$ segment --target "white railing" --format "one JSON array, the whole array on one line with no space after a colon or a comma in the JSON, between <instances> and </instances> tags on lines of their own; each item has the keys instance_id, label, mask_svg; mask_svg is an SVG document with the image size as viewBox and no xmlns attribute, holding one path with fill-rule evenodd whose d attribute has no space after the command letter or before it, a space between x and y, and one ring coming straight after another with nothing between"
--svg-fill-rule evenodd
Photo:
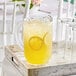
<instances>
[{"instance_id":1,"label":"white railing","mask_svg":"<svg viewBox=\"0 0 76 76\"><path fill-rule=\"evenodd\" d=\"M63 58L68 59L66 58L67 56L67 49L72 50L68 52L69 54L68 53L69 59L69 61L70 59L72 63L73 57L76 53L74 53L75 48L74 50L75 46L74 46L76 42L76 35L75 37L76 31L76 15L75 17L76 9L76 0L74 0L74 2L75 3L71 4L71 0L68 0L68 2L64 2L63 0L59 0L58 11L57 20L56 31L56 35L55 40L60 44L57 44L57 48L58 47L62 44L60 43L63 42L65 43L63 50L64 48L63 57ZM66 6L63 5L67 4L66 5ZM59 53L61 51L60 49Z\"/></svg>"},{"instance_id":2,"label":"white railing","mask_svg":"<svg viewBox=\"0 0 76 76\"><path fill-rule=\"evenodd\" d=\"M17 5L20 5L25 3L21 1L19 2L8 2L0 3L0 5L3 5L4 7L3 11L4 9L3 16L3 32L0 34L4 34L4 43L5 41L4 45L7 45L6 40L6 34L13 34L14 33L14 29L16 25L15 20L16 22L16 9ZM7 11L7 5L10 5L8 6L13 5L13 9L12 18L12 22L11 31L9 32L6 31L7 26L8 26L6 22L7 22L7 17L6 13L10 11Z\"/></svg>"},{"instance_id":3,"label":"white railing","mask_svg":"<svg viewBox=\"0 0 76 76\"><path fill-rule=\"evenodd\" d=\"M56 35L56 40L58 40L59 29L60 31L60 28L62 33L61 34L64 32L62 30L63 28L63 24L64 26L66 22L66 25L69 21L70 23L76 20L76 15L75 17L76 11L76 0L74 0L74 3L72 5L71 0L68 0L68 2L64 2L64 0L58 0L59 2L58 9L57 22ZM60 25L60 22L62 26L58 26ZM65 5L66 5L66 6L65 7ZM61 35L61 36L62 36L63 35Z\"/></svg>"},{"instance_id":4,"label":"white railing","mask_svg":"<svg viewBox=\"0 0 76 76\"><path fill-rule=\"evenodd\" d=\"M68 0L68 2L64 2L64 0L59 0L59 9L58 14L59 12L58 16L61 18L70 18L68 17L73 18L75 17L76 9L76 0L74 0L74 3L71 3L72 0ZM66 12L64 13L64 12L66 8ZM65 14L66 16L63 15ZM65 5L66 3L66 7Z\"/></svg>"},{"instance_id":5,"label":"white railing","mask_svg":"<svg viewBox=\"0 0 76 76\"><path fill-rule=\"evenodd\" d=\"M1 49L0 53L1 54L3 54L3 50L2 49L4 49L4 46L14 44L15 43L16 44L15 38L14 35L16 26L19 26L16 21L17 21L17 11L16 13L17 9L18 6L16 5L20 5L25 3L22 1L18 1L20 2L0 2L0 6L3 6L2 10L2 12L3 10L2 15L0 15L3 19L0 21L4 24L2 25L0 25L0 29L2 29L2 31L0 33L0 45L1 43L0 48L1 48L0 51ZM14 6L13 7L13 11L11 15L7 15L7 12L11 12L6 10L9 8L7 7L8 5L11 9L10 5ZM2 55L0 55L0 63L3 58ZM22 13L23 16L20 17L23 21L24 16ZM10 16L10 18L8 21L8 16ZM7 22L10 22L11 24L8 23L7 25ZM12 30L8 31L7 30L11 29ZM7 0L5 0L5 1L6 1ZM12 16L12 17L11 18L11 16ZM21 17L22 17L23 18L21 18ZM11 27L12 28L10 28L10 27Z\"/></svg>"}]
</instances>

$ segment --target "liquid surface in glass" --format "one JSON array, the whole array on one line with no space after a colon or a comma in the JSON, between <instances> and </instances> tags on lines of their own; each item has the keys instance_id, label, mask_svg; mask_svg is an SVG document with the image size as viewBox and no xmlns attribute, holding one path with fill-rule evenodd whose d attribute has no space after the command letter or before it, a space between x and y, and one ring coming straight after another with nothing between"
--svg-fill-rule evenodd
<instances>
[{"instance_id":1,"label":"liquid surface in glass","mask_svg":"<svg viewBox=\"0 0 76 76\"><path fill-rule=\"evenodd\" d=\"M32 19L28 21L25 21L23 26L24 28L23 34L24 46L24 55L27 61L32 64L44 64L48 61L52 54L51 51L52 53L52 37L51 26L51 22L49 21L44 21L37 19Z\"/></svg>"}]
</instances>

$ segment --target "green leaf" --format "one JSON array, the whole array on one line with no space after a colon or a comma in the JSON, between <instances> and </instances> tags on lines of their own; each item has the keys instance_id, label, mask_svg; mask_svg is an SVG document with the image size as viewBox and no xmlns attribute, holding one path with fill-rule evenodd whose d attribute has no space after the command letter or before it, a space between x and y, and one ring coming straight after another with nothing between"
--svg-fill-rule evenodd
<instances>
[{"instance_id":1,"label":"green leaf","mask_svg":"<svg viewBox=\"0 0 76 76\"><path fill-rule=\"evenodd\" d=\"M30 8L30 10L33 6L32 2L31 1Z\"/></svg>"},{"instance_id":2,"label":"green leaf","mask_svg":"<svg viewBox=\"0 0 76 76\"><path fill-rule=\"evenodd\" d=\"M31 1L30 8L30 10L33 6L32 2ZM14 1L25 1L23 0L11 0ZM25 7L25 4L22 4L23 7ZM17 6L18 6L18 5L17 4Z\"/></svg>"},{"instance_id":3,"label":"green leaf","mask_svg":"<svg viewBox=\"0 0 76 76\"><path fill-rule=\"evenodd\" d=\"M68 2L68 0L63 0L66 2Z\"/></svg>"},{"instance_id":4,"label":"green leaf","mask_svg":"<svg viewBox=\"0 0 76 76\"><path fill-rule=\"evenodd\" d=\"M71 3L74 4L74 0L71 0Z\"/></svg>"},{"instance_id":5,"label":"green leaf","mask_svg":"<svg viewBox=\"0 0 76 76\"><path fill-rule=\"evenodd\" d=\"M22 4L23 7L25 7L25 4Z\"/></svg>"},{"instance_id":6,"label":"green leaf","mask_svg":"<svg viewBox=\"0 0 76 76\"><path fill-rule=\"evenodd\" d=\"M74 0L70 0L72 1L69 3L74 4ZM63 0L66 2L68 2L68 0Z\"/></svg>"}]
</instances>

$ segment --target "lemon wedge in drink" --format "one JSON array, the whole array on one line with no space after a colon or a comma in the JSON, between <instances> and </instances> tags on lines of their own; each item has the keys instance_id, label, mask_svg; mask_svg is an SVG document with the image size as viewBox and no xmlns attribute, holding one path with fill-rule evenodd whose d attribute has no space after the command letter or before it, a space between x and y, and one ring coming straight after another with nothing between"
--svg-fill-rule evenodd
<instances>
[{"instance_id":1,"label":"lemon wedge in drink","mask_svg":"<svg viewBox=\"0 0 76 76\"><path fill-rule=\"evenodd\" d=\"M32 49L37 50L38 50L42 47L43 43L43 41L40 37L34 36L32 37L31 37L29 41L29 45Z\"/></svg>"},{"instance_id":2,"label":"lemon wedge in drink","mask_svg":"<svg viewBox=\"0 0 76 76\"><path fill-rule=\"evenodd\" d=\"M40 47L44 46L42 45L46 43L44 43L44 39L47 33L46 33L43 38L37 37L39 36L34 36L29 39L29 46L34 50L38 50L42 48Z\"/></svg>"}]
</instances>

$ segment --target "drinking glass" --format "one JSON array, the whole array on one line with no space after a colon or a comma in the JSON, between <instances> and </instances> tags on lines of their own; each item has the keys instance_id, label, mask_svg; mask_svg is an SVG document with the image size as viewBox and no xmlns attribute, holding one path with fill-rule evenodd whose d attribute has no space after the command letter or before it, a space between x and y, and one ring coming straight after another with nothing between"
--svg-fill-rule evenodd
<instances>
[{"instance_id":1,"label":"drinking glass","mask_svg":"<svg viewBox=\"0 0 76 76\"><path fill-rule=\"evenodd\" d=\"M23 37L24 51L24 55L27 61L32 64L43 64L47 63L52 55L52 18L49 16L45 16L47 17L43 16L45 17L39 16L37 17L28 18L27 20L24 20L23 27Z\"/></svg>"}]
</instances>

